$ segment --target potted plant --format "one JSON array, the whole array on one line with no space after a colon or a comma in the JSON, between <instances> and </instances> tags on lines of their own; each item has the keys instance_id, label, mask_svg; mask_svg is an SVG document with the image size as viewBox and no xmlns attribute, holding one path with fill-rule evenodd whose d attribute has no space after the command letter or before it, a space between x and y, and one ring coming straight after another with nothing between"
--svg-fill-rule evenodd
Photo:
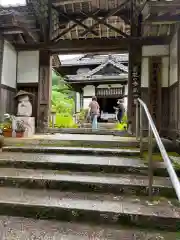
<instances>
[{"instance_id":1,"label":"potted plant","mask_svg":"<svg viewBox=\"0 0 180 240\"><path fill-rule=\"evenodd\" d=\"M7 114L4 114L4 119L2 123L1 124L2 133L4 137L12 137L12 119L11 115Z\"/></svg>"},{"instance_id":2,"label":"potted plant","mask_svg":"<svg viewBox=\"0 0 180 240\"><path fill-rule=\"evenodd\" d=\"M16 126L15 133L16 131L16 137L23 137L25 130L24 122L22 121L17 121Z\"/></svg>"},{"instance_id":3,"label":"potted plant","mask_svg":"<svg viewBox=\"0 0 180 240\"><path fill-rule=\"evenodd\" d=\"M4 123L3 126L2 133L3 131L3 136L6 137L12 137L12 124L10 123Z\"/></svg>"}]
</instances>

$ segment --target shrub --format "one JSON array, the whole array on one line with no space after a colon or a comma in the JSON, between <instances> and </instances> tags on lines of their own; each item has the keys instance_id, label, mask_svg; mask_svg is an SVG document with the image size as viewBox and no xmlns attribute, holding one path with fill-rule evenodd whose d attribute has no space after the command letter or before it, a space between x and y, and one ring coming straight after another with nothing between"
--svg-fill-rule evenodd
<instances>
[{"instance_id":1,"label":"shrub","mask_svg":"<svg viewBox=\"0 0 180 240\"><path fill-rule=\"evenodd\" d=\"M127 130L127 116L128 115L124 114L123 118L121 122L122 123L117 123L116 128L115 126L115 130L117 130L122 131Z\"/></svg>"},{"instance_id":2,"label":"shrub","mask_svg":"<svg viewBox=\"0 0 180 240\"><path fill-rule=\"evenodd\" d=\"M77 125L75 124L72 116L67 114L67 115L60 114L56 114L55 125L56 128L77 128ZM50 127L52 127L52 122L50 122Z\"/></svg>"},{"instance_id":3,"label":"shrub","mask_svg":"<svg viewBox=\"0 0 180 240\"><path fill-rule=\"evenodd\" d=\"M79 124L83 124L87 118L88 110L89 109L81 109L79 113L75 114L77 115L77 120Z\"/></svg>"}]
</instances>

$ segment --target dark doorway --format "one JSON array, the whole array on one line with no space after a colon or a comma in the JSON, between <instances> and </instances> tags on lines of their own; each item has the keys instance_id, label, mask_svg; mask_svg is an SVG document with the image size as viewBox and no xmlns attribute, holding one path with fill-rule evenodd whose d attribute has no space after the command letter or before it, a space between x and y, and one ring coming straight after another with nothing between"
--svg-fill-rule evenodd
<instances>
[{"instance_id":1,"label":"dark doorway","mask_svg":"<svg viewBox=\"0 0 180 240\"><path fill-rule=\"evenodd\" d=\"M97 100L99 104L100 108L100 113L102 113L115 114L115 110L114 107L117 106L117 98L109 98L105 97L107 98L98 98ZM109 120L102 119L100 115L99 120L99 121L103 122L107 122Z\"/></svg>"},{"instance_id":2,"label":"dark doorway","mask_svg":"<svg viewBox=\"0 0 180 240\"><path fill-rule=\"evenodd\" d=\"M99 104L100 108L100 112L101 111L109 113L114 113L115 111L113 107L117 106L117 99L115 98L98 98L97 100Z\"/></svg>"}]
</instances>

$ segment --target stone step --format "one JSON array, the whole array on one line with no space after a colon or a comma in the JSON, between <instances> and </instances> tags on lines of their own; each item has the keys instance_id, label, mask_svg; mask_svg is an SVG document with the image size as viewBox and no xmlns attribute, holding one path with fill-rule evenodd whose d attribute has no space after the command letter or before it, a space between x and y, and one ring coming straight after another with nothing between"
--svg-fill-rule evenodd
<instances>
[{"instance_id":1,"label":"stone step","mask_svg":"<svg viewBox=\"0 0 180 240\"><path fill-rule=\"evenodd\" d=\"M5 146L43 146L70 147L79 147L108 148L125 148L129 147L131 148L135 148L139 147L139 141L135 140L137 139L133 137L124 137L109 135L99 135L77 134L50 134L48 135L36 135L31 138L5 138L4 141ZM146 146L147 141L143 144Z\"/></svg>"},{"instance_id":2,"label":"stone step","mask_svg":"<svg viewBox=\"0 0 180 240\"><path fill-rule=\"evenodd\" d=\"M62 191L85 192L111 193L116 194L124 194L129 195L134 194L139 195L148 196L148 176L143 176L123 174L116 174L94 173L88 172L84 173L74 172L67 172L47 170L22 169L14 168L2 168L0 171L0 186L9 186L33 188L37 188L58 189ZM174 190L172 187L171 182L169 178L159 177L154 177L153 188L153 196L176 197Z\"/></svg>"},{"instance_id":3,"label":"stone step","mask_svg":"<svg viewBox=\"0 0 180 240\"><path fill-rule=\"evenodd\" d=\"M0 229L3 234L7 238L2 238L1 240L19 239L24 240L35 240L33 239L44 240L46 239L51 240L87 240L91 239L102 240L104 239L109 240L136 240L134 239L142 240L149 239L153 240L162 239L164 240L175 239L176 233L174 232L154 231L142 230L136 228L130 229L120 226L117 228L110 226L106 226L102 225L98 226L81 224L75 223L62 222L49 220L37 220L29 218L18 217L0 216L0 223L1 221Z\"/></svg>"},{"instance_id":4,"label":"stone step","mask_svg":"<svg viewBox=\"0 0 180 240\"><path fill-rule=\"evenodd\" d=\"M111 135L118 136L129 137L133 137L127 131L123 131L107 129L98 129L95 131L90 128L49 128L48 131L48 133L55 134L55 133L68 134L80 134L97 135Z\"/></svg>"},{"instance_id":5,"label":"stone step","mask_svg":"<svg viewBox=\"0 0 180 240\"><path fill-rule=\"evenodd\" d=\"M161 199L152 202L148 202L147 198L139 198L136 196L126 197L109 194L99 194L63 192L51 190L35 190L12 188L0 187L0 214L5 215L31 217L50 219L51 218L66 221L79 221L97 224L112 224L117 226L120 224L129 225L139 227L145 227L155 229L163 229L167 231L180 231L180 208L172 204L171 200Z\"/></svg>"},{"instance_id":6,"label":"stone step","mask_svg":"<svg viewBox=\"0 0 180 240\"><path fill-rule=\"evenodd\" d=\"M173 232L155 231L141 230L136 228L132 229L132 228L129 229L122 226L118 226L117 228L110 226L98 226L75 223L62 222L49 220L37 220L29 218L17 217L0 216L0 231L3 232L3 236L7 236L5 238L1 238L1 240L19 239L22 240L36 240L34 239L43 240L47 239L50 240L88 240L92 239L101 240L136 240L134 239L142 240L149 239L153 240L162 239L164 240L175 239L177 233Z\"/></svg>"},{"instance_id":7,"label":"stone step","mask_svg":"<svg viewBox=\"0 0 180 240\"><path fill-rule=\"evenodd\" d=\"M0 167L12 167L21 168L42 169L46 169L66 171L89 172L117 173L135 174L141 175L148 176L148 167L147 163L144 163L142 159L136 158L125 157L105 156L99 156L77 155L52 154L36 153L37 154L32 153L6 152L1 152L0 157ZM169 176L165 168L163 163L155 163L154 168L154 175L161 176ZM180 176L180 170L179 173Z\"/></svg>"},{"instance_id":8,"label":"stone step","mask_svg":"<svg viewBox=\"0 0 180 240\"><path fill-rule=\"evenodd\" d=\"M74 147L55 147L49 146L51 147L45 146L7 146L2 148L2 151L16 152L35 153L54 153L73 154L80 154L92 155L115 156L139 156L140 152L140 150L138 149L122 149L98 148L94 148Z\"/></svg>"}]
</instances>

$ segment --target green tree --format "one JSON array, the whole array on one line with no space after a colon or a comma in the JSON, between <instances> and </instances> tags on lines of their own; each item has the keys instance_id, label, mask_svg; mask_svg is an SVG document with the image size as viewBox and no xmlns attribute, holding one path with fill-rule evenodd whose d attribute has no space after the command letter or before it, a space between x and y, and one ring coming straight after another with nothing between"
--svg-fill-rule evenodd
<instances>
[{"instance_id":1,"label":"green tree","mask_svg":"<svg viewBox=\"0 0 180 240\"><path fill-rule=\"evenodd\" d=\"M52 75L52 99L51 97L52 110L55 110L57 114L58 113L64 115L62 116L66 116L71 115L72 116L74 108L74 100L73 98L74 94L70 86L66 83L62 77L63 76L58 76L53 70Z\"/></svg>"}]
</instances>

